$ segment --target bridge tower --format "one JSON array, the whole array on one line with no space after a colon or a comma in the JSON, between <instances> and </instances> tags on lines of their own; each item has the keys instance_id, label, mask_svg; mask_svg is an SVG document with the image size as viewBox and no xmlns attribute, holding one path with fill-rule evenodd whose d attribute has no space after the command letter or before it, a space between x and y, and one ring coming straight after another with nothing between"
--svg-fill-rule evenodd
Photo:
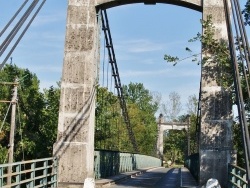
<instances>
[{"instance_id":1,"label":"bridge tower","mask_svg":"<svg viewBox=\"0 0 250 188\"><path fill-rule=\"evenodd\" d=\"M156 148L158 157L163 161L164 157L164 135L165 131L174 130L181 130L185 129L188 130L189 128L189 122L166 122L165 123L164 118L161 113L158 120L158 127L157 142L157 146Z\"/></svg>"},{"instance_id":2,"label":"bridge tower","mask_svg":"<svg viewBox=\"0 0 250 188\"><path fill-rule=\"evenodd\" d=\"M204 64L202 65L201 96L201 120L199 140L200 141L199 146L200 174L199 180L201 185L205 184L208 178L217 178L223 187L227 187L227 179L228 163L231 163L233 158L232 135L232 127L233 123L232 116L232 107L231 94L216 81L219 76L219 65L215 62L209 60ZM220 1L216 0L203 0L203 19L206 19L208 15L212 15L212 20L216 30L215 35L216 39L228 40L228 35L226 26L224 6L223 0Z\"/></svg>"},{"instance_id":3,"label":"bridge tower","mask_svg":"<svg viewBox=\"0 0 250 188\"><path fill-rule=\"evenodd\" d=\"M98 7L110 8L116 6L134 3L140 3L151 4L160 3L173 4L193 9L202 12L205 20L211 13L214 25L216 28L216 39L227 39L223 0L68 0L67 22L66 27L65 48L63 70L61 84L61 91L59 117L57 141L54 145L54 155L58 157L59 161L59 178L58 176L59 187L82 187L83 183L90 188L94 180L94 147L95 91L95 85L97 82L97 75L99 60L99 30L98 23L96 18ZM217 66L216 62L202 64L202 83L200 144L199 148L200 154L200 184L204 184L211 177L219 179L220 182L225 182L227 170L227 163L231 161L232 141L232 128L231 109L230 94L216 82L216 74Z\"/></svg>"}]
</instances>

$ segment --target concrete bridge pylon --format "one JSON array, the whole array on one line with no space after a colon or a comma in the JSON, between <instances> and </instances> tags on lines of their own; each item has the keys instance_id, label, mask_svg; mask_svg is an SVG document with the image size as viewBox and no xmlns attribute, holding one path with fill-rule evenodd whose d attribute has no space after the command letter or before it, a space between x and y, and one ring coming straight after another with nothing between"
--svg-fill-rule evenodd
<instances>
[{"instance_id":1,"label":"concrete bridge pylon","mask_svg":"<svg viewBox=\"0 0 250 188\"><path fill-rule=\"evenodd\" d=\"M164 133L165 131L174 130L184 130L182 129L188 130L189 128L189 122L165 122L163 117L164 116L160 115L158 123L158 127L157 144L157 154L162 161L163 161L164 157Z\"/></svg>"},{"instance_id":2,"label":"concrete bridge pylon","mask_svg":"<svg viewBox=\"0 0 250 188\"><path fill-rule=\"evenodd\" d=\"M212 19L216 30L216 38L227 39L227 35L224 11L223 0L68 0L68 4L63 69L61 84L61 91L58 130L57 141L54 145L54 155L58 157L59 161L59 168L58 187L82 187L84 182L89 188L94 187L94 137L95 115L95 87L97 80L100 52L99 50L100 30L96 15L98 10L102 6L106 8L135 3L153 4L158 3L173 4L203 12L203 18L206 19L208 15L212 15ZM215 178L219 180L221 184L226 183L227 163L231 161L232 143L232 123L230 94L216 82L216 76L215 72L217 66L216 62L202 64L202 84L201 107L201 119L200 144L199 148L200 154L200 184L204 184L208 178Z\"/></svg>"}]
</instances>

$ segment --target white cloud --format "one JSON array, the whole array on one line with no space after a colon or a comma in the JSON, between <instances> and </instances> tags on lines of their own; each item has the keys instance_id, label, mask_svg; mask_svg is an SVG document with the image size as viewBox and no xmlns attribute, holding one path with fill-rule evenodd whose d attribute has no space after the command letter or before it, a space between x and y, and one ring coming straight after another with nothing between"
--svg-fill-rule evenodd
<instances>
[{"instance_id":1,"label":"white cloud","mask_svg":"<svg viewBox=\"0 0 250 188\"><path fill-rule=\"evenodd\" d=\"M56 11L50 14L44 15L46 14L39 14L35 19L32 24L32 26L37 27L39 27L44 25L51 24L58 22L65 22L66 18L66 13L62 11L58 12L60 11Z\"/></svg>"},{"instance_id":2,"label":"white cloud","mask_svg":"<svg viewBox=\"0 0 250 188\"><path fill-rule=\"evenodd\" d=\"M163 50L165 48L165 44L158 42L153 41L146 39L130 39L132 40L121 41L116 45L115 45L118 50L124 50L129 53L137 53L150 52Z\"/></svg>"},{"instance_id":3,"label":"white cloud","mask_svg":"<svg viewBox=\"0 0 250 188\"><path fill-rule=\"evenodd\" d=\"M57 87L58 86L56 82L50 81L40 80L40 90L42 93L43 89L47 88L45 89L47 89L52 86Z\"/></svg>"},{"instance_id":4,"label":"white cloud","mask_svg":"<svg viewBox=\"0 0 250 188\"><path fill-rule=\"evenodd\" d=\"M61 73L62 71L62 66L40 66L32 65L28 67L30 68L29 69L35 72L44 72L48 74L49 73Z\"/></svg>"},{"instance_id":5,"label":"white cloud","mask_svg":"<svg viewBox=\"0 0 250 188\"><path fill-rule=\"evenodd\" d=\"M190 47L191 50L195 52L198 51L200 51L200 43L198 42L191 43L186 40L176 40L172 41L172 40L165 42L167 41L154 41L147 38L145 39L146 38L124 40L122 36L120 36L115 40L117 41L113 41L115 49L119 50L122 49L126 51L133 52L137 53L138 52L161 51L177 49L181 49L183 51L178 51L178 53L183 52L185 52L185 47Z\"/></svg>"},{"instance_id":6,"label":"white cloud","mask_svg":"<svg viewBox=\"0 0 250 188\"><path fill-rule=\"evenodd\" d=\"M164 76L164 78L169 78L190 77L198 77L200 76L200 72L198 68L196 69L186 69L174 67L169 67L169 68L153 70L132 70L120 71L121 78L122 77L129 77L148 76L155 76L160 77Z\"/></svg>"}]
</instances>

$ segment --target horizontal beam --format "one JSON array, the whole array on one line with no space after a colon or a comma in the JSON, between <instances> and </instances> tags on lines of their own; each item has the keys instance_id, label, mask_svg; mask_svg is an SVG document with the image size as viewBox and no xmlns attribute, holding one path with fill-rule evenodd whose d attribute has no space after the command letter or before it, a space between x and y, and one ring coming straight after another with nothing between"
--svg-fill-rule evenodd
<instances>
[{"instance_id":1,"label":"horizontal beam","mask_svg":"<svg viewBox=\"0 0 250 188\"><path fill-rule=\"evenodd\" d=\"M158 123L158 127L159 125L160 127L163 131L168 130L177 130L188 129L189 125L188 123L175 123L172 122L168 123Z\"/></svg>"}]
</instances>

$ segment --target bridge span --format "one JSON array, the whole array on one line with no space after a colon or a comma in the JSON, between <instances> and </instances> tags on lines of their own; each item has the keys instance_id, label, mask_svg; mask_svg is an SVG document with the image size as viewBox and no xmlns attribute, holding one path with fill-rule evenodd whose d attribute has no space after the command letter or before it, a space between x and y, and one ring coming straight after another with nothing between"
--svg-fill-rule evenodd
<instances>
[{"instance_id":1,"label":"bridge span","mask_svg":"<svg viewBox=\"0 0 250 188\"><path fill-rule=\"evenodd\" d=\"M131 1L100 0L96 1L70 0L68 6L68 13L66 30L64 59L62 80L61 85L61 96L58 123L58 136L57 141L54 146L54 155L58 157L59 161L58 169L59 173L58 180L61 184L80 184L83 179L94 181L94 161L93 157L94 151L95 102L95 91L94 87L98 76L97 71L100 56L99 39L100 26L96 15L99 15L99 10L114 6L119 6L127 2L131 3L138 3L153 4L167 2L193 9L202 12L203 19L209 18L209 15L213 15L211 20L214 26L214 38L220 40L227 39L228 36L224 2L216 0L173 0L169 1L163 0L129 0ZM199 170L200 174L198 183L202 184L212 176L218 179L221 183L228 182L225 175L228 171L227 165L232 161L232 125L230 95L227 90L223 88L217 80L221 77L218 70L218 62L209 58L208 61L202 63L201 84L201 94L200 103L201 108L200 119L201 119L199 137L201 141L199 144L200 166ZM204 59L210 53L201 53ZM73 74L78 72L82 70L82 74ZM130 134L132 129L128 129ZM80 158L79 156L85 156Z\"/></svg>"},{"instance_id":2,"label":"bridge span","mask_svg":"<svg viewBox=\"0 0 250 188\"><path fill-rule=\"evenodd\" d=\"M169 3L200 11L205 20L211 19L214 26L214 40L222 41L229 39L231 59L235 59L233 40L229 8L227 0L132 0L69 0L64 52L64 60L61 84L61 92L57 140L53 148L53 158L28 161L21 163L0 165L0 187L4 187L7 181L7 187L12 187L11 184L16 180L15 186L19 185L22 177L30 177L29 181L23 180L27 187L34 187L36 183L45 187L50 183L58 187L80 187L93 188L95 183L96 168L95 163L100 158L99 168L102 175L103 163L108 163L110 173L114 171L114 167L120 170L119 166L124 157L120 154L116 156L112 155L98 158L94 150L96 93L96 86L98 78L98 70L100 62L100 48L101 10L130 3L142 3L146 4ZM239 177L238 172L243 170L235 166L235 156L232 139L233 132L232 105L232 96L228 89L220 82L221 74L218 59L202 44L202 59L207 61L202 61L201 82L201 89L199 103L199 147L198 160L194 161L190 160L191 167L196 167L194 172L198 172L198 179L199 185L203 185L210 177L218 179L223 187L227 187L228 182L232 181L232 188L241 180L240 187L249 186L244 178L248 177L250 183L250 167L249 162L250 154L248 124L246 117L241 85L240 75L238 71L238 65L234 61L234 82L238 108L241 126L247 173ZM159 135L163 135L164 130L188 128L188 124L169 124L160 123ZM132 165L132 170L139 168L134 164L149 164L139 159L138 154L130 153L128 158ZM136 183L150 180L149 176L152 171L141 178L130 178L137 179ZM172 172L173 176L178 173L176 169L167 171L166 169L161 168L163 176ZM163 154L163 141L159 138L158 148L162 157ZM128 134L134 140L131 126L128 122ZM120 81L116 74L112 75L116 77L116 87L120 88ZM157 178L152 178L151 184L157 179L160 172L156 170ZM112 44L108 42L107 48L111 49ZM35 177L38 170L42 176ZM114 65L114 58L108 62ZM125 115L125 123L130 121ZM121 106L126 106L122 99ZM108 27L104 27L105 32ZM244 70L246 66L241 66ZM237 176L232 177L235 173ZM155 182L155 186L159 183Z\"/></svg>"},{"instance_id":3,"label":"bridge span","mask_svg":"<svg viewBox=\"0 0 250 188\"><path fill-rule=\"evenodd\" d=\"M157 167L159 168L154 168L142 171L136 171L125 174L118 177L112 177L109 179L97 180L96 183L96 188L103 187L118 188L135 187L139 188L138 187L142 188L145 187L158 188L162 188L191 187L196 187L197 183L187 169L183 167L181 168L171 168Z\"/></svg>"}]
</instances>

